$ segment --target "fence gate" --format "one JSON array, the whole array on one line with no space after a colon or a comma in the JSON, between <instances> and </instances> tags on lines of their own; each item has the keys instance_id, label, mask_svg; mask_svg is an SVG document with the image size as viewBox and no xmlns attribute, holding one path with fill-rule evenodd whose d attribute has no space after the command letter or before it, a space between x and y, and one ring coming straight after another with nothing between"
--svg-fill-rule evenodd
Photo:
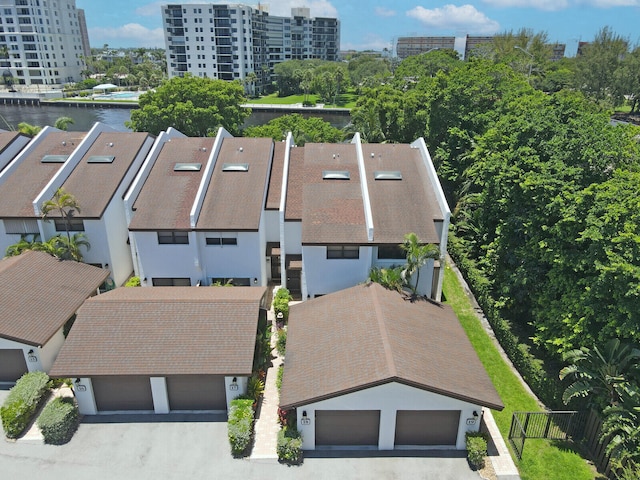
<instances>
[{"instance_id":1,"label":"fence gate","mask_svg":"<svg viewBox=\"0 0 640 480\"><path fill-rule=\"evenodd\" d=\"M565 440L572 438L580 439L582 435L582 431L584 423L581 412L573 411L550 411L546 412L514 412L509 435L509 440L513 447L519 459L522 458L526 438L540 439Z\"/></svg>"}]
</instances>

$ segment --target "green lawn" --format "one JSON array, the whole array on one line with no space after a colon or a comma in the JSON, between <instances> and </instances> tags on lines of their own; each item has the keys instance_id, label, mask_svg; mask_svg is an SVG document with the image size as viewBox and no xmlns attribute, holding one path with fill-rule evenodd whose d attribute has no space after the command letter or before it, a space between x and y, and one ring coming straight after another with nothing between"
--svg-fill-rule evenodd
<instances>
[{"instance_id":1,"label":"green lawn","mask_svg":"<svg viewBox=\"0 0 640 480\"><path fill-rule=\"evenodd\" d=\"M536 401L524 388L509 366L504 361L491 339L482 326L454 273L447 264L443 288L447 303L453 308L505 405L503 412L492 412L503 437L507 443L512 414L516 411L541 411ZM543 440L526 440L522 461L515 460L523 480L591 480L596 478L596 472L588 463L575 452L556 445L552 442Z\"/></svg>"},{"instance_id":2,"label":"green lawn","mask_svg":"<svg viewBox=\"0 0 640 480\"><path fill-rule=\"evenodd\" d=\"M294 104L302 104L304 100L304 95L293 95L286 97L279 97L277 93L275 93L262 97L253 99L249 99L247 103L260 104L295 105ZM353 92L346 92L339 95L338 96L336 104L325 104L325 108L351 108L355 106L358 96ZM309 101L318 102L319 100L318 95L311 94L307 97Z\"/></svg>"}]
</instances>

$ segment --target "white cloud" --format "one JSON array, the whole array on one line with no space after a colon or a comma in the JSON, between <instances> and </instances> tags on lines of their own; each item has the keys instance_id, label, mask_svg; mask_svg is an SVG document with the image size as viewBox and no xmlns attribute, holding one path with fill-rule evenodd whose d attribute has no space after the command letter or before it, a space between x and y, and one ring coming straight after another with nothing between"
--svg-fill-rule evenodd
<instances>
[{"instance_id":1,"label":"white cloud","mask_svg":"<svg viewBox=\"0 0 640 480\"><path fill-rule=\"evenodd\" d=\"M640 0L584 0L580 1L580 0L576 3L581 4L585 4L600 8L623 7L640 7Z\"/></svg>"},{"instance_id":2,"label":"white cloud","mask_svg":"<svg viewBox=\"0 0 640 480\"><path fill-rule=\"evenodd\" d=\"M101 44L109 44L115 47L121 46L142 47L164 47L164 36L162 28L150 29L136 23L130 23L125 25L117 27L95 27L89 29L89 35L92 43L96 45Z\"/></svg>"},{"instance_id":3,"label":"white cloud","mask_svg":"<svg viewBox=\"0 0 640 480\"><path fill-rule=\"evenodd\" d=\"M459 7L454 5L445 5L440 8L428 9L418 6L406 12L407 16L417 19L426 26L432 28L442 30L448 30L465 31L469 33L489 35L497 32L500 27L498 22L490 19L483 13L479 11L473 6L467 4Z\"/></svg>"},{"instance_id":4,"label":"white cloud","mask_svg":"<svg viewBox=\"0 0 640 480\"><path fill-rule=\"evenodd\" d=\"M168 3L164 1L155 1L157 2L150 3L136 8L135 11L136 15L145 16L160 16L161 12L161 5ZM187 2L181 2L184 3L189 3Z\"/></svg>"},{"instance_id":5,"label":"white cloud","mask_svg":"<svg viewBox=\"0 0 640 480\"><path fill-rule=\"evenodd\" d=\"M510 7L522 7L540 9L538 10L555 11L567 8L570 4L569 0L484 0L484 2L495 7L509 8Z\"/></svg>"},{"instance_id":6,"label":"white cloud","mask_svg":"<svg viewBox=\"0 0 640 480\"><path fill-rule=\"evenodd\" d=\"M377 16L384 17L391 17L396 15L396 11L394 10L388 9L384 7L376 7L374 11Z\"/></svg>"}]
</instances>

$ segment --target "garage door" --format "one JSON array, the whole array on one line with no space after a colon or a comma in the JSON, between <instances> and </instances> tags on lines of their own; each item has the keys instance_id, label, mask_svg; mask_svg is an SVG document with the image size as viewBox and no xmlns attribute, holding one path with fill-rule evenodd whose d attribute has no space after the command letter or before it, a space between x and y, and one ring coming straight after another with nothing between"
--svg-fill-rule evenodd
<instances>
[{"instance_id":1,"label":"garage door","mask_svg":"<svg viewBox=\"0 0 640 480\"><path fill-rule=\"evenodd\" d=\"M92 378L92 385L97 408L98 411L138 410L154 410L154 407L149 377L137 376L106 376Z\"/></svg>"},{"instance_id":2,"label":"garage door","mask_svg":"<svg viewBox=\"0 0 640 480\"><path fill-rule=\"evenodd\" d=\"M28 371L24 355L23 350L19 349L2 349L0 352L0 382L13 382L15 381Z\"/></svg>"},{"instance_id":3,"label":"garage door","mask_svg":"<svg viewBox=\"0 0 640 480\"><path fill-rule=\"evenodd\" d=\"M224 376L208 375L182 375L180 376L170 376L166 378L170 409L173 410L227 410Z\"/></svg>"},{"instance_id":4,"label":"garage door","mask_svg":"<svg viewBox=\"0 0 640 480\"><path fill-rule=\"evenodd\" d=\"M457 439L460 416L461 411L453 410L437 410L432 411L397 411L396 421L395 446L410 445L456 445Z\"/></svg>"},{"instance_id":5,"label":"garage door","mask_svg":"<svg viewBox=\"0 0 640 480\"><path fill-rule=\"evenodd\" d=\"M336 411L320 410L316 412L315 420L316 446L328 445L339 446L378 446L380 419L380 410Z\"/></svg>"}]
</instances>

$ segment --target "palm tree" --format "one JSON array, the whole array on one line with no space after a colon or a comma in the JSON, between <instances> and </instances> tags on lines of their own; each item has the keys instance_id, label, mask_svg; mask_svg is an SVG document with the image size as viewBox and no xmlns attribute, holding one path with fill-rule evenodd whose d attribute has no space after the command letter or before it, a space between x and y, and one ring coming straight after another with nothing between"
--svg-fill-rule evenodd
<instances>
[{"instance_id":1,"label":"palm tree","mask_svg":"<svg viewBox=\"0 0 640 480\"><path fill-rule=\"evenodd\" d=\"M83 256L81 251L81 247L85 247L88 251L90 248L90 244L85 234L83 233L75 233L72 237L66 238L60 235L57 235L45 242L48 246L51 254L62 260L74 260L78 262L83 261Z\"/></svg>"},{"instance_id":2,"label":"palm tree","mask_svg":"<svg viewBox=\"0 0 640 480\"><path fill-rule=\"evenodd\" d=\"M41 131L42 127L30 124L25 122L22 122L18 124L18 131L23 134L31 136L35 136L36 135Z\"/></svg>"},{"instance_id":3,"label":"palm tree","mask_svg":"<svg viewBox=\"0 0 640 480\"><path fill-rule=\"evenodd\" d=\"M390 290L395 290L401 292L403 284L402 279L402 267L394 267L386 268L374 267L370 270L369 279L373 282L377 283Z\"/></svg>"},{"instance_id":4,"label":"palm tree","mask_svg":"<svg viewBox=\"0 0 640 480\"><path fill-rule=\"evenodd\" d=\"M404 241L401 247L406 252L406 264L404 272L407 281L415 296L418 292L419 286L420 268L426 264L429 259L440 259L440 250L436 245L430 244L422 244L415 233L409 233L404 236ZM416 272L416 278L415 285L412 286L408 279Z\"/></svg>"},{"instance_id":5,"label":"palm tree","mask_svg":"<svg viewBox=\"0 0 640 480\"><path fill-rule=\"evenodd\" d=\"M42 217L45 221L49 219L49 214L54 211L60 214L60 216L64 221L67 235L67 239L69 243L71 242L70 227L70 220L76 211L79 213L81 212L80 208L76 199L72 194L66 192L63 188L59 188L55 193L52 199L44 202L41 209L42 213Z\"/></svg>"},{"instance_id":6,"label":"palm tree","mask_svg":"<svg viewBox=\"0 0 640 480\"><path fill-rule=\"evenodd\" d=\"M603 413L605 417L602 427L600 442L607 443L605 450L620 468L630 464L640 465L640 393L637 389L624 389L621 393L621 405L607 407Z\"/></svg>"},{"instance_id":7,"label":"palm tree","mask_svg":"<svg viewBox=\"0 0 640 480\"><path fill-rule=\"evenodd\" d=\"M68 129L68 125L70 124L74 124L74 120L70 117L64 116L57 118L54 125L55 128L66 131Z\"/></svg>"},{"instance_id":8,"label":"palm tree","mask_svg":"<svg viewBox=\"0 0 640 480\"><path fill-rule=\"evenodd\" d=\"M560 371L559 378L563 380L568 377L573 381L565 390L562 397L565 404L575 397L587 397L591 394L590 402L600 407L611 406L619 406L622 389L627 385L631 372L637 368L637 364L640 359L640 349L627 345L622 345L619 339L612 339L607 342L602 350L596 346L590 349L585 347L564 353L563 359L570 364Z\"/></svg>"},{"instance_id":9,"label":"palm tree","mask_svg":"<svg viewBox=\"0 0 640 480\"><path fill-rule=\"evenodd\" d=\"M19 255L25 251L32 250L43 250L42 242L39 241L39 234L34 234L33 236L26 234L22 234L19 241L16 243L7 247L5 251L5 257L10 257Z\"/></svg>"}]
</instances>

